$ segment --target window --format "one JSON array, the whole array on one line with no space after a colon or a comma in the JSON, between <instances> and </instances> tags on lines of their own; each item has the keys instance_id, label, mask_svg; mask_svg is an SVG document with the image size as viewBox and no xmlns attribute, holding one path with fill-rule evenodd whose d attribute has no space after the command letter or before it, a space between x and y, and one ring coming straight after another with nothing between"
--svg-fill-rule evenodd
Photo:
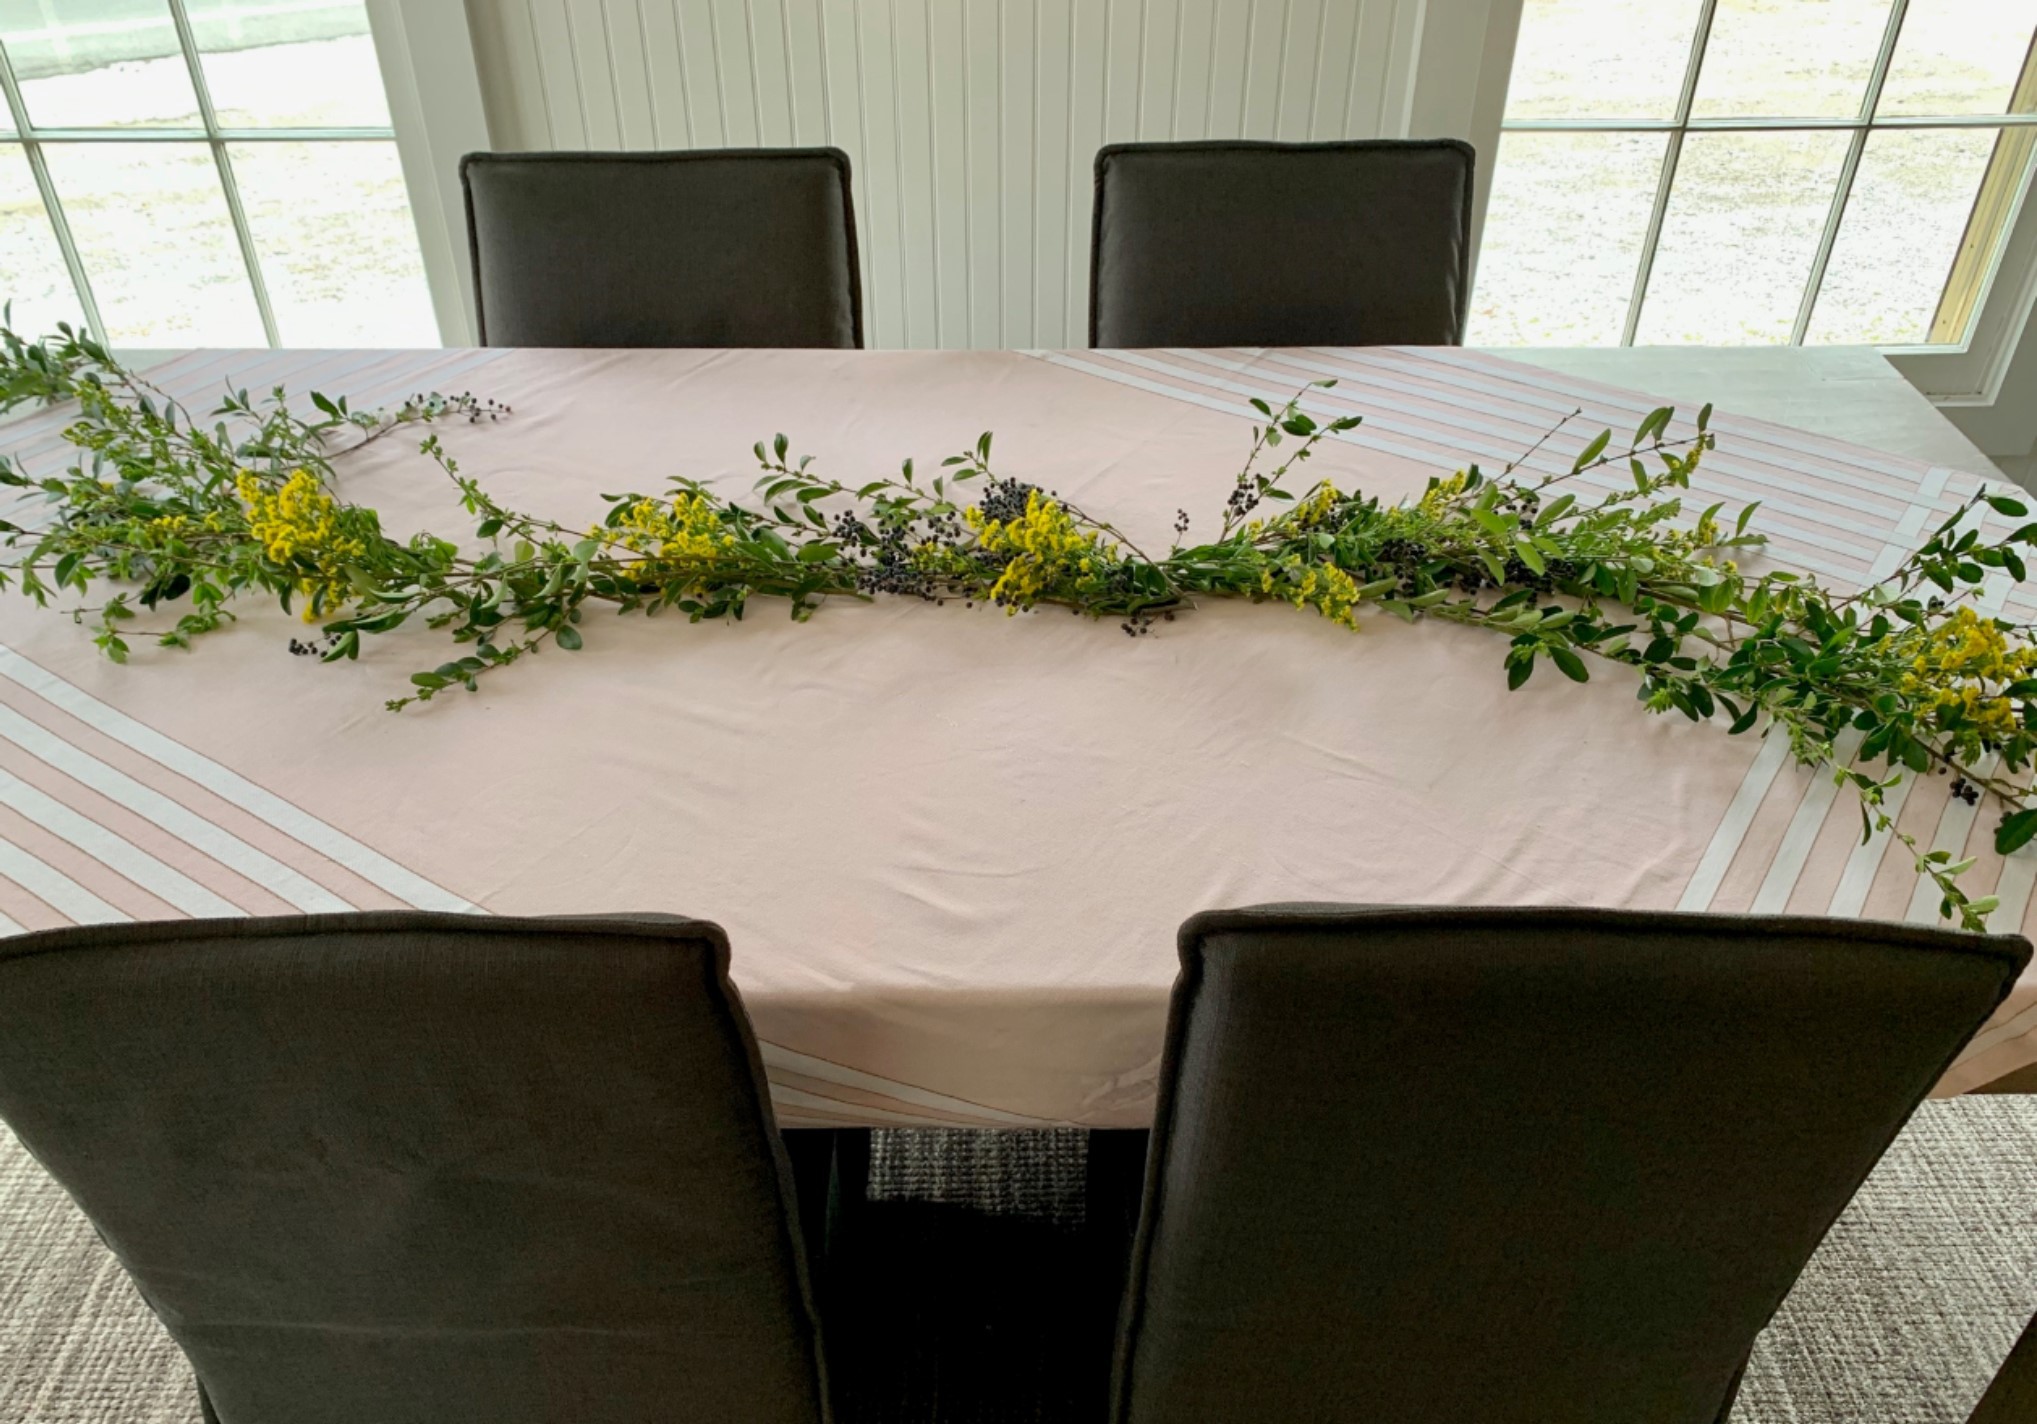
<instances>
[{"instance_id":1,"label":"window","mask_svg":"<svg viewBox=\"0 0 2037 1424\"><path fill-rule=\"evenodd\" d=\"M0 299L12 301L15 329L40 334L69 319L124 347L437 345L438 335L363 0L0 0Z\"/></svg>"},{"instance_id":2,"label":"window","mask_svg":"<svg viewBox=\"0 0 2037 1424\"><path fill-rule=\"evenodd\" d=\"M2037 138L2037 0L1526 0L1494 174L1469 340L1489 345L1730 344L1867 344L1951 348L1965 344L2023 195Z\"/></svg>"}]
</instances>

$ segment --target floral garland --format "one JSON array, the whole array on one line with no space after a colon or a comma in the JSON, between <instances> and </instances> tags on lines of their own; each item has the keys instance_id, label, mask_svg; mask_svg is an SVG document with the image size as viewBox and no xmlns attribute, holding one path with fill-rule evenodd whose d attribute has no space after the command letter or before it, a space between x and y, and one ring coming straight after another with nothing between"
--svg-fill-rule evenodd
<instances>
[{"instance_id":1,"label":"floral garland","mask_svg":"<svg viewBox=\"0 0 2037 1424\"><path fill-rule=\"evenodd\" d=\"M1980 611L1973 600L1991 573L2022 579L2037 522L1992 541L1981 534L1981 507L2021 520L2021 500L1984 490L1952 514L1880 584L1843 592L1791 571L1744 572L1729 555L1763 543L1747 506L1727 528L1716 505L1687 520L1680 495L1714 442L1706 406L1688 439L1666 439L1674 411L1654 410L1620 450L1603 431L1560 473L1532 479L1520 471L1565 422L1495 476L1473 468L1432 480L1419 497L1392 505L1326 481L1289 488L1320 443L1359 425L1357 415L1317 423L1295 399L1253 403L1263 420L1210 539L1195 540L1184 510L1165 556L1151 557L1119 529L1051 492L993 471L989 433L923 481L908 460L898 474L853 486L822 476L780 436L754 448L762 473L750 503L677 479L665 493L609 495L603 520L584 530L501 505L427 433L420 446L454 484L480 544L385 535L375 512L340 498L332 461L393 432L450 419L501 420L508 408L470 396L417 395L390 412L362 412L315 393L311 419L292 411L281 388L262 401L231 393L206 427L88 338L68 330L36 343L0 327L0 408L75 400L80 409L64 436L82 455L64 476L35 480L0 458L0 484L42 493L55 508L47 523L0 523L0 579L42 604L63 596L109 658L125 661L146 617L170 619L145 635L178 649L232 621L235 598L262 593L321 625L322 642L291 645L328 661L358 657L362 639L419 621L445 634L461 654L415 675L392 711L464 687L553 645L578 650L590 609L740 619L755 599L778 599L802 622L833 598L984 602L1014 614L1051 606L1114 622L1134 638L1214 597L1286 603L1355 630L1364 610L1475 627L1504 638L1507 684L1519 689L1544 662L1577 683L1608 664L1634 678L1645 709L1787 738L1794 757L1857 792L1864 836L1892 834L1940 891L1942 915L1981 930L1996 900L1966 896L1957 879L1973 862L1919 846L1886 809L1889 794L1906 776L1949 775L1955 796L2000 805L1994 845L2005 855L2037 836L2031 769L2037 746L2037 647L2031 627ZM1624 464L1632 485L1589 498L1582 475Z\"/></svg>"}]
</instances>

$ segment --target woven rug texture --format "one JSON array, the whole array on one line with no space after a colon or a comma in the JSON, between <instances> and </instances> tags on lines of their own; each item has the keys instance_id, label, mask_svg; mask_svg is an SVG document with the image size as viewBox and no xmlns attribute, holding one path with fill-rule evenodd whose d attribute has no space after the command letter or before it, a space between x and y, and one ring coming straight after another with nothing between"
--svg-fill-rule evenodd
<instances>
[{"instance_id":1,"label":"woven rug texture","mask_svg":"<svg viewBox=\"0 0 2037 1424\"><path fill-rule=\"evenodd\" d=\"M1094 1306L1055 1309L1064 1286L1084 1279L1084 1135L885 1132L874 1134L869 1201L850 1263L857 1295L829 1349L852 1392L842 1424L1071 1424L1100 1418L1108 1327ZM1832 1232L1756 1349L1733 1424L1961 1424L2037 1305L2037 1096L1994 1095L1925 1104ZM21 1424L198 1424L190 1370L84 1219L12 1137L0 1128L0 1420Z\"/></svg>"}]
</instances>

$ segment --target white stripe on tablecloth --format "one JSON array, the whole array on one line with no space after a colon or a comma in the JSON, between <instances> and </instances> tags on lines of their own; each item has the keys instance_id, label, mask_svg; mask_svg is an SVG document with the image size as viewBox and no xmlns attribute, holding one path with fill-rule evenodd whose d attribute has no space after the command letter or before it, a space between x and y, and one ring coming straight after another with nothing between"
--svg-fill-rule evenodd
<instances>
[{"instance_id":1,"label":"white stripe on tablecloth","mask_svg":"<svg viewBox=\"0 0 2037 1424\"><path fill-rule=\"evenodd\" d=\"M1831 914L1850 917L1859 915L1893 838L1892 832L1877 831L1852 852L1829 908ZM1947 849L1959 860L1980 810L1952 797L1943 810L1929 849ZM1904 919L1911 923L1938 924L1942 918L1938 912L1942 896L1931 878L1919 872ZM2000 883L2025 906L2029 896L2029 862L2012 857L2004 866ZM1999 612L2012 588L2008 579L1990 580L1977 602L1983 611ZM1920 774L1910 773L1885 798L1884 809L1892 826ZM1996 758L1988 757L1975 770L1984 777L1992 768ZM2012 928L2021 926L2021 909L2014 919L2003 918L2002 924ZM1942 481L1948 472L1933 469L1932 475ZM2007 908L2007 896L1994 914L1999 915Z\"/></svg>"},{"instance_id":2,"label":"white stripe on tablecloth","mask_svg":"<svg viewBox=\"0 0 2037 1424\"><path fill-rule=\"evenodd\" d=\"M57 869L10 842L0 838L0 872L74 924L127 922L131 917Z\"/></svg>"},{"instance_id":3,"label":"white stripe on tablecloth","mask_svg":"<svg viewBox=\"0 0 2037 1424\"><path fill-rule=\"evenodd\" d=\"M1783 912L1841 788L1827 775L1812 784L1790 825L1751 908L1756 913ZM1885 856L1888 835L1878 833L1853 850L1830 905L1831 914L1857 915ZM1919 874L1908 917L1913 922L1937 923L1935 883ZM1977 811L1968 806L1963 831L1950 820L1942 820L1937 844L1953 850L1957 859ZM1984 611L1999 612L2012 586L2006 574L1990 580L1978 602ZM1907 553L1907 544L1893 539L1878 559L1871 579L1884 580ZM1839 764L1849 763L1864 737L1856 731L1847 731L1834 742ZM1898 526L1898 533L1914 537L1927 514L1922 504L1914 504ZM1892 823L1907 796L1913 773L1889 796L1886 807ZM1927 500L1944 483L1945 470L1932 470L1919 496ZM2004 867L2004 883L2014 890L2016 876L2027 874L2023 867ZM2021 925L2021 908L2004 924ZM1958 832L1958 845L1949 845L1941 838ZM1948 818L1961 803L1953 800L1945 810ZM2022 885L2022 900L2027 903L2029 884Z\"/></svg>"},{"instance_id":4,"label":"white stripe on tablecloth","mask_svg":"<svg viewBox=\"0 0 2037 1424\"><path fill-rule=\"evenodd\" d=\"M1907 497L1896 490L1880 494L1879 502L1840 490L1811 491L1800 480L1749 469L1730 456L1714 456L1696 482L1696 488L1723 497L1734 509L1750 501L1735 491L1718 488L1716 481L1727 480L1754 487L1767 510L1882 542L1889 536L1890 503ZM1466 446L1440 439L1376 412L1361 394L1369 385L1414 395L1443 408L1402 413L1441 427L1451 435L1484 436L1498 442L1485 447L1484 455L1495 460L1511 459L1542 432L1522 420L1502 427L1464 408L1449 405L1440 393L1372 376L1356 377L1322 362L1302 362L1284 352L1268 352L1266 360L1296 364L1309 371L1343 378L1338 390L1323 397L1356 406L1370 424L1435 441L1440 453L1465 454ZM1787 541L1792 554L1804 544L1867 561L1870 552L1859 545L1808 530L1790 530ZM1244 383L1217 381L1148 356L1113 351L1112 358L1238 392L1257 389ZM1210 352L1183 349L1167 351L1169 357L1236 373L1253 371L1253 364ZM1570 462L1547 450L1515 463L1517 468L1552 475L1567 474ZM1609 491L1626 488L1625 476L1598 470L1575 476L1579 483ZM1798 473L1815 477L1826 472L1799 462L1782 462ZM1769 464L1779 463L1741 449L1737 454Z\"/></svg>"},{"instance_id":5,"label":"white stripe on tablecloth","mask_svg":"<svg viewBox=\"0 0 2037 1424\"><path fill-rule=\"evenodd\" d=\"M1676 906L1679 911L1703 911L1710 907L1762 803L1789 754L1788 738L1770 729Z\"/></svg>"},{"instance_id":6,"label":"white stripe on tablecloth","mask_svg":"<svg viewBox=\"0 0 2037 1424\"><path fill-rule=\"evenodd\" d=\"M2019 933L2030 901L2033 885L2037 885L2037 843L2032 843L2012 853L2005 859L1994 893L2000 903L1988 917L1989 929L1995 933Z\"/></svg>"},{"instance_id":7,"label":"white stripe on tablecloth","mask_svg":"<svg viewBox=\"0 0 2037 1424\"><path fill-rule=\"evenodd\" d=\"M126 839L4 770L0 770L0 802L35 824L66 841L125 878L188 915L210 917L240 917L247 912Z\"/></svg>"},{"instance_id":8,"label":"white stripe on tablecloth","mask_svg":"<svg viewBox=\"0 0 2037 1424\"><path fill-rule=\"evenodd\" d=\"M911 1114L822 1096L808 1091L775 1083L769 1084L774 1104L794 1109L803 1107L835 1116L875 1122L927 1127L956 1127L956 1123L948 1119ZM988 1126L993 1120L981 1119Z\"/></svg>"},{"instance_id":9,"label":"white stripe on tablecloth","mask_svg":"<svg viewBox=\"0 0 2037 1424\"><path fill-rule=\"evenodd\" d=\"M1752 913L1777 914L1784 912L1797 885L1808 857L1831 813L1841 787L1831 773L1815 773L1785 833L1750 907ZM1849 729L1834 742L1834 763L1848 765L1863 739L1863 734Z\"/></svg>"},{"instance_id":10,"label":"white stripe on tablecloth","mask_svg":"<svg viewBox=\"0 0 2037 1424\"><path fill-rule=\"evenodd\" d=\"M1896 785L1884 793L1882 810L1888 818L1890 829L1877 829L1852 850L1828 907L1829 915L1845 918L1858 917L1872 888L1890 844L1894 839L1893 828L1916 781L1915 773L1907 773Z\"/></svg>"},{"instance_id":11,"label":"white stripe on tablecloth","mask_svg":"<svg viewBox=\"0 0 2037 1424\"><path fill-rule=\"evenodd\" d=\"M1807 790L1778 847L1750 909L1757 915L1781 915L1803 876L1803 868L1842 790L1834 776L1819 776ZM1910 540L1919 534L1930 512L1929 505L1945 485L1945 471L1934 469L1925 473L1915 500L1897 521L1868 575L1869 583L1881 583L1907 555ZM1840 876L1828 909L1834 915L1859 915L1886 851L1887 833L1878 833L1855 848ZM1858 731L1843 731L1832 745L1836 763L1843 767L1851 763L1864 738ZM1891 824L1909 797L1909 779L1888 794L1888 816Z\"/></svg>"},{"instance_id":12,"label":"white stripe on tablecloth","mask_svg":"<svg viewBox=\"0 0 2037 1424\"><path fill-rule=\"evenodd\" d=\"M1757 482L1765 477L1738 467L1739 455L1778 468L1850 483L1883 498L1903 499L1925 506L1920 517L1904 516L1899 535L1913 539L1927 517L1943 514L1975 493L1990 490L2019 495L2013 483L1943 466L1925 466L1920 483L1916 466L1862 447L1830 441L1767 422L1746 422L1724 412L1713 426L1732 453L1711 463L1716 472ZM1381 348L1384 356L1404 359L1408 372L1425 365L1485 374L1489 379L1454 380L1424 368L1421 376L1518 401L1510 386L1528 386L1577 404L1581 387L1598 403L1640 412L1649 404L1629 392L1600 383L1541 374L1489 354L1430 349ZM1368 351L1311 348L1353 363L1378 365L1382 358ZM1873 506L1839 491L1825 491L1817 497L1828 504L1868 510ZM1836 463L1899 483L1899 489L1864 482L1832 467ZM2018 603L2037 606L2037 590L2024 585L2013 592ZM1793 452L1826 463L1816 464L1774 456L1775 449ZM2016 524L1983 509L1982 517L1996 519L2004 533ZM1772 499L1766 502L1781 512L1786 507ZM1285 353L1272 352L1273 360L1285 359Z\"/></svg>"},{"instance_id":13,"label":"white stripe on tablecloth","mask_svg":"<svg viewBox=\"0 0 2037 1424\"><path fill-rule=\"evenodd\" d=\"M1753 913L1782 913L1796 890L1805 865L1842 788L1829 773L1811 784L1784 834L1752 905ZM1849 855L1829 906L1830 915L1858 915L1864 907L1892 838L1888 831L1875 831ZM1937 891L1930 877L1919 873L1908 919L1918 920L1917 906L1924 905L1930 912L1920 923L1937 923ZM1918 774L1910 772L1887 793L1883 803L1891 826L1900 813ZM1857 731L1842 731L1833 744L1837 765L1849 764L1865 738ZM1995 588L1979 603L1998 612L2007 585ZM1939 836L1957 831L1949 821L1940 821ZM2010 877L2024 871L2004 867L2004 884L2014 884ZM1970 830L1976 811L1969 806L1966 824ZM1944 810L1947 818L1960 803L1954 801ZM1886 549L1876 568L1889 561ZM1954 859L1958 860L1958 845L1951 845ZM2024 885L2022 898L2029 899L2029 886ZM2021 910L2015 920L2010 925L2021 925ZM1966 833L1961 832L1960 845L1966 844Z\"/></svg>"},{"instance_id":14,"label":"white stripe on tablecloth","mask_svg":"<svg viewBox=\"0 0 2037 1424\"><path fill-rule=\"evenodd\" d=\"M1824 472L1800 462L1781 462L1737 444L1732 449L1710 457L1695 484L1725 498L1732 509L1750 501L1744 495L1718 487L1721 480L1754 487L1765 510L1880 540L1889 533L1888 505L1910 497L1900 490L1876 491L1872 498L1841 487L1811 492L1794 474L1816 477ZM1625 479L1596 470L1577 476L1579 482L1610 491L1625 488ZM1327 363L1309 363L1309 369L1340 377L1339 397L1345 386L1388 385L1399 390L1398 383L1357 381ZM1539 457L1520 466L1549 473L1562 473L1562 462ZM1745 467L1746 459L1792 472L1779 475ZM1603 413L1586 412L1587 425L1598 426ZM1438 400L1438 392L1425 392L1426 399ZM1273 360L1287 360L1284 353L1273 353ZM1851 552L1852 545L1833 545Z\"/></svg>"},{"instance_id":15,"label":"white stripe on tablecloth","mask_svg":"<svg viewBox=\"0 0 2037 1424\"><path fill-rule=\"evenodd\" d=\"M0 704L0 737L155 825L182 842L303 911L313 913L342 912L356 908L321 885L179 803L82 750L9 707Z\"/></svg>"},{"instance_id":16,"label":"white stripe on tablecloth","mask_svg":"<svg viewBox=\"0 0 2037 1424\"><path fill-rule=\"evenodd\" d=\"M1365 424L1346 435L1362 444L1366 429L1381 430L1428 444L1432 451L1420 458L1435 464L1440 453L1449 459L1466 452L1446 439L1451 434L1492 436L1493 432L1481 422L1452 407L1447 412L1422 412L1418 414L1443 430L1414 424L1411 419L1373 410L1366 413ZM1263 396L1265 385L1222 378L1196 366L1184 366L1145 352L1114 350L1102 354L1111 361L1129 365L1189 383L1250 398ZM1553 473L1569 467L1547 455L1538 455L1520 467ZM1504 444L1488 447L1492 450L1513 450L1511 431L1500 437ZM1221 366L1219 359L1194 353L1196 361Z\"/></svg>"},{"instance_id":17,"label":"white stripe on tablecloth","mask_svg":"<svg viewBox=\"0 0 2037 1424\"><path fill-rule=\"evenodd\" d=\"M1792 474L1845 482L1843 474L1803 461L1773 456L1752 439L1711 457L1709 472L1779 493L1777 497L1764 496L1765 507L1880 537L1887 532L1887 503L1908 498L1907 490L1872 490L1873 498L1838 489L1812 494ZM1456 406L1445 393L1371 372L1379 368L1366 366L1364 375L1323 361L1312 361L1288 351L1268 351L1263 360L1339 380L1338 390L1328 397L1364 404L1346 393L1347 388L1384 390L1421 399L1452 413L1408 410L1405 414L1495 438L1510 452L1525 447L1543 431L1533 421L1480 407ZM1255 369L1253 362L1233 360L1214 352L1173 348L1167 355L1239 373ZM1554 455L1543 455L1520 466L1552 473L1563 473L1569 465ZM1785 470L1782 476L1740 467L1740 458ZM1878 516L1864 523L1836 512L1844 509ZM1585 422L1597 425L1604 415L1584 406ZM1608 488L1619 488L1621 479L1606 480ZM1562 407L1565 413L1580 407L1572 402ZM1792 494L1815 502L1799 503Z\"/></svg>"},{"instance_id":18,"label":"white stripe on tablecloth","mask_svg":"<svg viewBox=\"0 0 2037 1424\"><path fill-rule=\"evenodd\" d=\"M1647 395L1506 360L1450 348L1389 349L1395 353L1465 371L1477 371L1515 385L1534 388L1578 404L1580 389L1610 405L1623 405L1636 415L1646 413L1653 399ZM1762 422L1764 429L1759 433L1747 432L1755 439L1782 449L1850 465L1854 468L1907 483L1914 481L1914 470L1904 463L1864 447L1847 445ZM1329 354L1340 354L1337 348L1313 348ZM1721 418L1733 423L1735 418L1725 412Z\"/></svg>"},{"instance_id":19,"label":"white stripe on tablecloth","mask_svg":"<svg viewBox=\"0 0 2037 1424\"><path fill-rule=\"evenodd\" d=\"M782 1128L816 1127L823 1128L874 1128L877 1124L856 1120L845 1106L838 1111L793 1106L777 1099L774 1093L772 1104L777 1125Z\"/></svg>"},{"instance_id":20,"label":"white stripe on tablecloth","mask_svg":"<svg viewBox=\"0 0 2037 1424\"><path fill-rule=\"evenodd\" d=\"M1948 797L1928 849L1948 851L1955 862L1963 858L1966 844L1979 814L1979 806L1957 797ZM1909 923L1938 924L1942 918L1938 909L1943 896L1932 878L1920 873L1904 918ZM1997 758L1988 754L1974 767L1976 778L1987 777L1994 768Z\"/></svg>"},{"instance_id":21,"label":"white stripe on tablecloth","mask_svg":"<svg viewBox=\"0 0 2037 1424\"><path fill-rule=\"evenodd\" d=\"M3 912L0 912L0 936L14 935L26 933L26 928Z\"/></svg>"},{"instance_id":22,"label":"white stripe on tablecloth","mask_svg":"<svg viewBox=\"0 0 2037 1424\"><path fill-rule=\"evenodd\" d=\"M995 1123L1014 1126L1042 1126L1046 1119L1013 1113L931 1091L803 1053L770 1042L760 1042L760 1049L766 1068L777 1068L813 1079L880 1094L905 1102Z\"/></svg>"},{"instance_id":23,"label":"white stripe on tablecloth","mask_svg":"<svg viewBox=\"0 0 2037 1424\"><path fill-rule=\"evenodd\" d=\"M1027 351L1022 354L1068 369L1181 402L1256 421L1262 418L1248 402L1202 394L1056 351ZM1806 545L1828 545L1865 563L1868 555L1851 545L1842 544L1805 531L1793 531L1788 548L1767 550L1771 558L1801 569L1859 582L1862 569L1836 562L1811 551ZM1345 442L1433 467L1453 461L1457 454L1438 437L1428 448L1420 448L1378 436L1369 427L1377 421L1334 437ZM1617 488L1617 481L1601 475L1589 482L1604 488ZM1109 359L1120 359L1128 353L1109 351ZM1173 370L1160 364L1147 363L1157 369ZM1189 373L1176 372L1185 380Z\"/></svg>"},{"instance_id":24,"label":"white stripe on tablecloth","mask_svg":"<svg viewBox=\"0 0 2037 1424\"><path fill-rule=\"evenodd\" d=\"M1231 415L1258 421L1258 412L1242 399L1229 399L1203 395L1056 351L1029 351L1024 354L1054 365L1111 381L1115 383ZM1413 460L1426 465L1436 465L1435 451L1400 444L1369 435L1362 426L1340 438L1367 448ZM1111 352L1113 359L1123 353Z\"/></svg>"},{"instance_id":25,"label":"white stripe on tablecloth","mask_svg":"<svg viewBox=\"0 0 2037 1424\"><path fill-rule=\"evenodd\" d=\"M1887 579L1913 551L1917 537L1936 510L1935 503L1945 486L1949 472L1941 468L1933 468L1927 471L1912 501L1888 534L1888 540L1869 575L1871 584Z\"/></svg>"},{"instance_id":26,"label":"white stripe on tablecloth","mask_svg":"<svg viewBox=\"0 0 2037 1424\"><path fill-rule=\"evenodd\" d=\"M0 647L0 677L5 677L136 752L176 772L320 853L405 903L420 909L474 912L477 907L243 777L107 705L8 648Z\"/></svg>"}]
</instances>

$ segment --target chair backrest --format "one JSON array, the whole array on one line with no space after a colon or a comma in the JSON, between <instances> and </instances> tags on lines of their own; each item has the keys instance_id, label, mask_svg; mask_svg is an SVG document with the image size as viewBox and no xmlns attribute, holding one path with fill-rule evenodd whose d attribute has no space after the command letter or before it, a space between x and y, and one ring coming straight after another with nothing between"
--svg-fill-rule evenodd
<instances>
[{"instance_id":1,"label":"chair backrest","mask_svg":"<svg viewBox=\"0 0 2037 1424\"><path fill-rule=\"evenodd\" d=\"M848 157L836 148L603 153L469 154L462 161L480 340L486 346L861 348L863 338L860 279Z\"/></svg>"},{"instance_id":2,"label":"chair backrest","mask_svg":"<svg viewBox=\"0 0 2037 1424\"><path fill-rule=\"evenodd\" d=\"M2030 1424L2037 1419L2037 1317L2032 1318L1969 1419L1969 1424Z\"/></svg>"},{"instance_id":3,"label":"chair backrest","mask_svg":"<svg viewBox=\"0 0 2037 1424\"><path fill-rule=\"evenodd\" d=\"M522 920L401 911L286 919L163 923L44 932L0 943L0 1114L91 1220L189 1358L220 1424L558 1424L822 1424L828 1417L818 1333L758 1051L727 974L727 940L707 922L594 918Z\"/></svg>"},{"instance_id":4,"label":"chair backrest","mask_svg":"<svg viewBox=\"0 0 2037 1424\"><path fill-rule=\"evenodd\" d=\"M1112 1416L1121 1424L1306 1420L1316 1424L1547 1424L1714 1424L1750 1347L1834 1219L1951 1058L2001 1000L2030 955L2028 941L1870 923L1557 910L1370 910L1347 906L1271 906L1201 915L1184 925L1142 1213L1120 1329Z\"/></svg>"},{"instance_id":5,"label":"chair backrest","mask_svg":"<svg viewBox=\"0 0 2037 1424\"><path fill-rule=\"evenodd\" d=\"M1468 307L1474 150L1456 140L1378 141L1295 144L1240 141L1110 145L1095 158L1089 345L1096 348L1420 344L1451 345L1461 343Z\"/></svg>"}]
</instances>

